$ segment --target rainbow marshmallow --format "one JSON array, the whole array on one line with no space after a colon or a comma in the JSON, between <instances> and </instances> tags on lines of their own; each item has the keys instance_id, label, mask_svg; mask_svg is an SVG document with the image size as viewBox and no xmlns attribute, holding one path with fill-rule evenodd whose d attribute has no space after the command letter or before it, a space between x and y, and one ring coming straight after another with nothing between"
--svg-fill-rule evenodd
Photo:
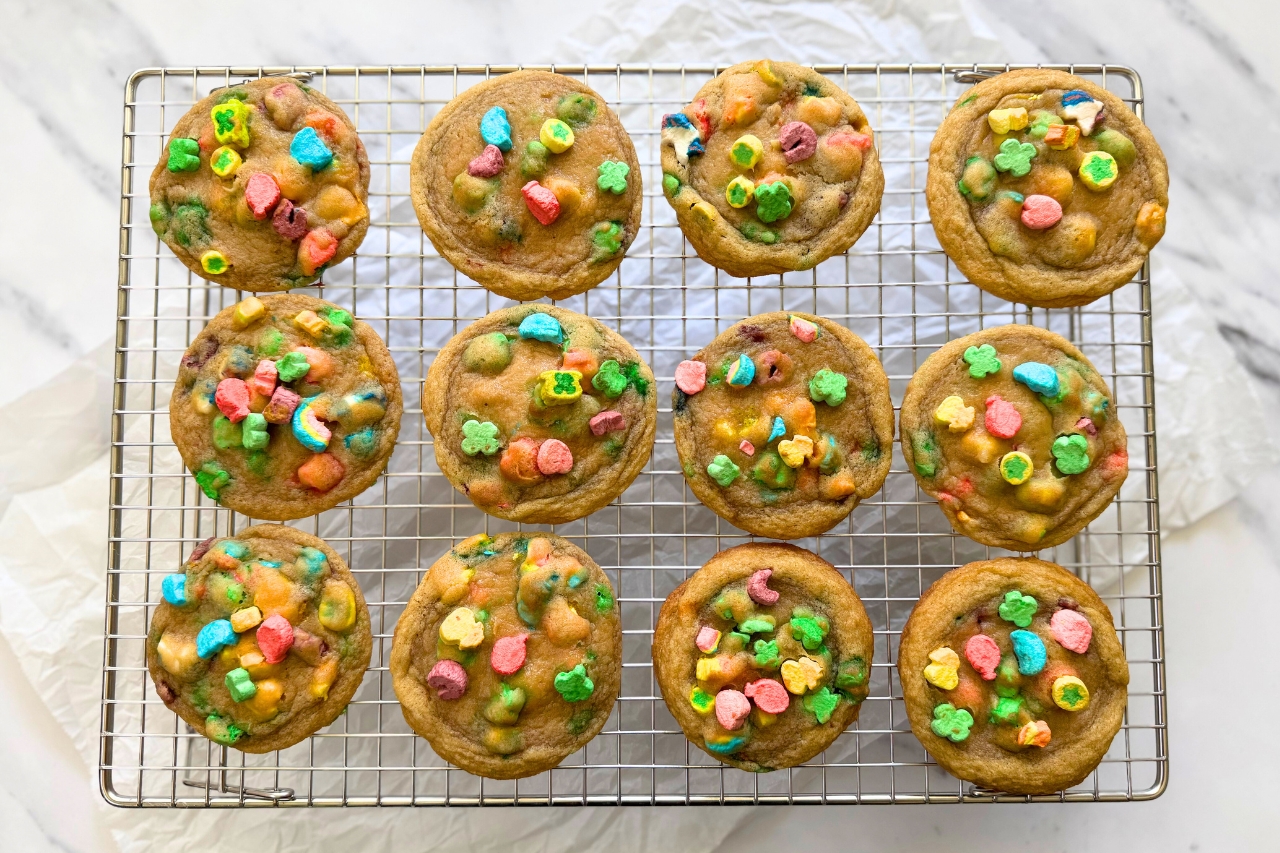
<instances>
[{"instance_id":1,"label":"rainbow marshmallow","mask_svg":"<svg viewBox=\"0 0 1280 853\"><path fill-rule=\"evenodd\" d=\"M324 424L316 409L316 403L321 398L317 395L303 400L294 411L291 421L291 427L294 437L305 447L315 453L323 452L327 447L331 437L331 432Z\"/></svg>"}]
</instances>

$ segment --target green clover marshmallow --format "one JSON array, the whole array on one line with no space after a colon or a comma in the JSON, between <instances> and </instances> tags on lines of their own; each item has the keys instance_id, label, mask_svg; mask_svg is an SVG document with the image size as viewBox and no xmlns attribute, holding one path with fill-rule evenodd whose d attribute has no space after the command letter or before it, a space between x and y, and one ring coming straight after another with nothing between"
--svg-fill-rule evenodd
<instances>
[{"instance_id":1,"label":"green clover marshmallow","mask_svg":"<svg viewBox=\"0 0 1280 853\"><path fill-rule=\"evenodd\" d=\"M1037 151L1033 144L1022 142L1011 138L1005 140L1001 145L998 153L994 159L994 164L997 170L1009 172L1016 177L1026 176L1030 171L1032 159L1036 157Z\"/></svg>"},{"instance_id":2,"label":"green clover marshmallow","mask_svg":"<svg viewBox=\"0 0 1280 853\"><path fill-rule=\"evenodd\" d=\"M931 729L937 735L956 743L964 741L968 736L974 721L970 712L964 709L958 709L950 703L943 703L934 708Z\"/></svg>"},{"instance_id":3,"label":"green clover marshmallow","mask_svg":"<svg viewBox=\"0 0 1280 853\"><path fill-rule=\"evenodd\" d=\"M980 379L999 372L1002 366L1001 361L996 357L997 353L994 347L988 343L977 347L971 346L966 349L963 355L963 359L969 366L969 374L976 379Z\"/></svg>"},{"instance_id":4,"label":"green clover marshmallow","mask_svg":"<svg viewBox=\"0 0 1280 853\"><path fill-rule=\"evenodd\" d=\"M1024 594L1016 590L1012 590L1005 594L1003 602L999 605L998 612L1001 618L1014 624L1021 628L1028 628L1038 608L1038 603L1035 598Z\"/></svg>"},{"instance_id":5,"label":"green clover marshmallow","mask_svg":"<svg viewBox=\"0 0 1280 853\"><path fill-rule=\"evenodd\" d=\"M809 384L809 391L811 399L815 402L825 402L831 406L838 406L845 400L848 380L844 374L834 372L825 368L819 370L813 377Z\"/></svg>"},{"instance_id":6,"label":"green clover marshmallow","mask_svg":"<svg viewBox=\"0 0 1280 853\"><path fill-rule=\"evenodd\" d=\"M490 422L480 422L474 419L464 422L462 428L464 437L461 443L461 448L466 455L473 456L480 454L490 456L494 454L500 449L502 442L498 437L499 431L497 426Z\"/></svg>"},{"instance_id":7,"label":"green clover marshmallow","mask_svg":"<svg viewBox=\"0 0 1280 853\"><path fill-rule=\"evenodd\" d=\"M1087 452L1088 448L1088 441L1086 437L1078 434L1058 436L1052 444L1051 450L1056 466L1061 473L1068 475L1080 474L1086 471L1091 463Z\"/></svg>"}]
</instances>

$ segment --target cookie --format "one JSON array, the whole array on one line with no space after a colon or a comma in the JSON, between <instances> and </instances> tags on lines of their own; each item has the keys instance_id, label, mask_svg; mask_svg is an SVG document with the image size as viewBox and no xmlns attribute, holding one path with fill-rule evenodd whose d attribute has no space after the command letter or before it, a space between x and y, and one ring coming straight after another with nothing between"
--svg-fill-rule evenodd
<instances>
[{"instance_id":1,"label":"cookie","mask_svg":"<svg viewBox=\"0 0 1280 853\"><path fill-rule=\"evenodd\" d=\"M206 279L231 288L250 291L283 291L317 282L324 270L351 256L363 240L369 224L367 201L370 170L367 154L352 124L339 105L299 80L266 77L217 90L199 102L176 123L150 179L150 219L153 229L189 269Z\"/></svg>"},{"instance_id":2,"label":"cookie","mask_svg":"<svg viewBox=\"0 0 1280 853\"><path fill-rule=\"evenodd\" d=\"M1095 367L1075 346L1052 332L1028 325L1008 325L988 329L950 342L928 357L912 377L902 404L899 429L904 459L923 490L936 498L954 529L985 545L1023 552L1061 545L1101 513L1118 492L1128 472L1127 439L1110 391Z\"/></svg>"},{"instance_id":3,"label":"cookie","mask_svg":"<svg viewBox=\"0 0 1280 853\"><path fill-rule=\"evenodd\" d=\"M584 551L558 536L505 533L493 537L478 535L466 540L432 564L396 625L390 663L394 689L409 724L441 757L472 773L495 779L521 778L551 769L595 737L608 719L620 688L622 645L620 614L608 577Z\"/></svg>"},{"instance_id":4,"label":"cookie","mask_svg":"<svg viewBox=\"0 0 1280 853\"><path fill-rule=\"evenodd\" d=\"M482 510L497 517L527 523L557 524L581 518L613 501L630 485L651 455L656 422L656 389L652 371L620 335L591 318L562 308L532 304L497 310L460 331L435 357L424 384L423 405L426 424L433 437L437 464L452 484Z\"/></svg>"},{"instance_id":5,"label":"cookie","mask_svg":"<svg viewBox=\"0 0 1280 853\"><path fill-rule=\"evenodd\" d=\"M171 434L180 454L206 496L228 508L258 519L289 520L319 513L357 495L375 482L392 452L399 431L402 401L397 369L385 345L373 329L333 304L302 293L248 298L218 313L199 334L182 358L169 407Z\"/></svg>"},{"instance_id":6,"label":"cookie","mask_svg":"<svg viewBox=\"0 0 1280 853\"><path fill-rule=\"evenodd\" d=\"M675 442L685 477L696 497L728 522L755 535L792 539L823 533L848 516L860 501L879 491L890 468L893 431L893 412L887 376L869 345L834 321L807 314L776 312L752 316L730 327L694 357L678 365L673 399Z\"/></svg>"},{"instance_id":7,"label":"cookie","mask_svg":"<svg viewBox=\"0 0 1280 853\"><path fill-rule=\"evenodd\" d=\"M680 227L701 258L734 276L742 277L808 269L854 245L879 210L884 182L870 124L857 102L842 89L810 68L790 63L764 60L734 65L706 84L682 112L663 116L661 150L664 194L675 210Z\"/></svg>"},{"instance_id":8,"label":"cookie","mask_svg":"<svg viewBox=\"0 0 1280 853\"><path fill-rule=\"evenodd\" d=\"M1164 233L1168 194L1168 174L1164 157L1152 134L1121 99L1090 82L1062 71L1027 69L1001 73L974 86L957 101L934 136L930 150L926 195L932 224L944 251L971 282L1002 299L1046 308L1085 305L1130 281Z\"/></svg>"},{"instance_id":9,"label":"cookie","mask_svg":"<svg viewBox=\"0 0 1280 853\"><path fill-rule=\"evenodd\" d=\"M161 700L197 732L214 741L250 753L263 753L292 746L335 720L352 700L370 660L372 645L369 614L361 590L342 558L321 539L282 525L251 526L231 538L208 539L197 546L179 572L163 577L163 600L154 611L146 643L147 667Z\"/></svg>"},{"instance_id":10,"label":"cookie","mask_svg":"<svg viewBox=\"0 0 1280 853\"><path fill-rule=\"evenodd\" d=\"M1049 794L1080 784L1101 761L1122 723L1127 701L1128 666L1107 606L1088 585L1059 566L1033 558L1004 558L971 563L947 573L922 595L904 627L899 648L898 669L911 730L937 762L958 778L992 789L1021 794Z\"/></svg>"},{"instance_id":11,"label":"cookie","mask_svg":"<svg viewBox=\"0 0 1280 853\"><path fill-rule=\"evenodd\" d=\"M870 688L868 682L873 652L873 629L858 595L834 567L808 550L777 543L750 543L720 552L667 597L659 616L652 647L654 670L666 705L691 742L719 760L746 771L763 772L804 763L828 747L857 717Z\"/></svg>"},{"instance_id":12,"label":"cookie","mask_svg":"<svg viewBox=\"0 0 1280 853\"><path fill-rule=\"evenodd\" d=\"M463 274L499 295L516 300L562 299L596 286L616 270L640 228L642 199L641 171L632 141L603 97L575 79L543 71L517 71L477 84L454 98L433 118L414 151L410 171L411 199L422 228L440 254Z\"/></svg>"}]
</instances>

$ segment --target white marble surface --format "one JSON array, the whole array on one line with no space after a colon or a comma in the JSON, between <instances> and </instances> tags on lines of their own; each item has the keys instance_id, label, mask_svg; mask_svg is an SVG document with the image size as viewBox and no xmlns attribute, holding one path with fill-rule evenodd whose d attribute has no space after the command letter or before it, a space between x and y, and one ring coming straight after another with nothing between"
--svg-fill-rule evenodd
<instances>
[{"instance_id":1,"label":"white marble surface","mask_svg":"<svg viewBox=\"0 0 1280 853\"><path fill-rule=\"evenodd\" d=\"M1254 680L1251 650L1267 643L1280 574L1271 536L1280 535L1279 472L1267 466L1280 442L1280 262L1270 249L1280 239L1280 170L1269 150L1280 135L1280 10L1265 0L1148 0L1092 6L971 0L843 3L723 2L468 3L264 4L93 3L88 0L0 0L0 163L6 164L5 201L0 206L0 293L9 381L0 386L0 626L53 600L82 616L83 636L48 636L27 629L18 643L64 649L75 661L56 674L36 672L0 637L0 851L178 850L252 844L252 850L417 849L428 838L442 847L555 849L585 838L622 848L722 849L838 842L842 848L1056 849L1156 849L1231 850L1274 849L1265 815L1280 788L1274 760L1280 738L1233 701L1232 686L1249 684L1257 710L1280 700L1280 688ZM381 811L235 815L114 811L100 804L95 777L105 499L110 350L114 329L122 85L134 68L164 64L730 61L762 54L804 61L1108 61L1130 64L1142 72L1149 93L1147 118L1169 157L1172 178L1170 228L1155 257L1156 350L1173 356L1158 388L1166 530L1164 549L1172 780L1167 795L1151 804L1022 807L706 810ZM1227 464L1204 436L1224 409L1245 438ZM51 559L81 567L78 586L41 586L42 564Z\"/></svg>"}]
</instances>

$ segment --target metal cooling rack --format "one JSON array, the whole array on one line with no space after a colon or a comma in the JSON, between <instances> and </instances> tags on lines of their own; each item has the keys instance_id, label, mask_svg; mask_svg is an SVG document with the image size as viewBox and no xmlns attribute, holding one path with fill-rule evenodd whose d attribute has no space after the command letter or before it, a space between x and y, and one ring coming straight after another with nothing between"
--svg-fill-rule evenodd
<instances>
[{"instance_id":1,"label":"metal cooling rack","mask_svg":"<svg viewBox=\"0 0 1280 853\"><path fill-rule=\"evenodd\" d=\"M811 803L1142 800L1162 794L1168 770L1156 476L1149 270L1107 298L1076 310L1035 310L984 295L953 270L932 233L923 196L929 141L948 107L968 83L1009 66L874 65L817 67L861 102L873 124L887 182L881 213L854 249L807 272L736 280L702 263L685 243L661 191L659 124L663 113L678 111L719 66L553 68L589 83L617 111L637 146L645 188L643 228L617 273L594 290L560 303L616 327L645 356L658 378L659 420L654 458L617 503L555 531L581 545L611 575L625 625L623 690L604 732L555 770L517 782L484 780L445 764L406 726L386 668L394 625L424 569L455 543L475 533L516 529L476 509L439 474L420 410L421 381L438 348L473 319L509 303L454 272L421 233L408 198L409 155L430 118L458 91L515 67L188 68L139 70L126 85L100 782L106 800L120 806L203 806ZM1078 344L1107 378L1129 435L1130 475L1114 505L1072 541L1042 554L1091 582L1112 609L1133 677L1124 725L1099 769L1081 785L1052 797L1007 796L958 781L934 764L908 729L894 663L900 629L920 593L948 568L998 553L953 533L933 500L920 493L897 448L885 488L829 534L798 542L834 563L854 584L875 624L876 644L869 697L856 724L808 765L757 776L724 766L690 745L664 707L652 675L649 648L657 612L669 591L718 551L750 539L701 506L685 486L673 444L670 396L675 365L743 316L779 309L812 311L844 323L874 346L889 375L896 404L916 367L943 342L985 327L1017 321L1052 328ZM252 520L214 505L200 494L169 438L167 404L181 353L210 317L242 296L192 276L152 234L148 220L148 179L171 127L190 105L213 89L268 74L302 74L344 108L359 129L372 165L369 232L357 255L325 274L321 295L353 311L385 337L400 369L405 403L400 439L385 476L353 502L293 524L324 538L347 558L368 599L375 636L374 658L356 697L339 721L293 748L258 757L219 747L185 727L157 696L145 669L145 627L160 597L160 582L202 538L243 530ZM1143 115L1140 77L1128 67L1060 66L1109 87Z\"/></svg>"}]
</instances>

